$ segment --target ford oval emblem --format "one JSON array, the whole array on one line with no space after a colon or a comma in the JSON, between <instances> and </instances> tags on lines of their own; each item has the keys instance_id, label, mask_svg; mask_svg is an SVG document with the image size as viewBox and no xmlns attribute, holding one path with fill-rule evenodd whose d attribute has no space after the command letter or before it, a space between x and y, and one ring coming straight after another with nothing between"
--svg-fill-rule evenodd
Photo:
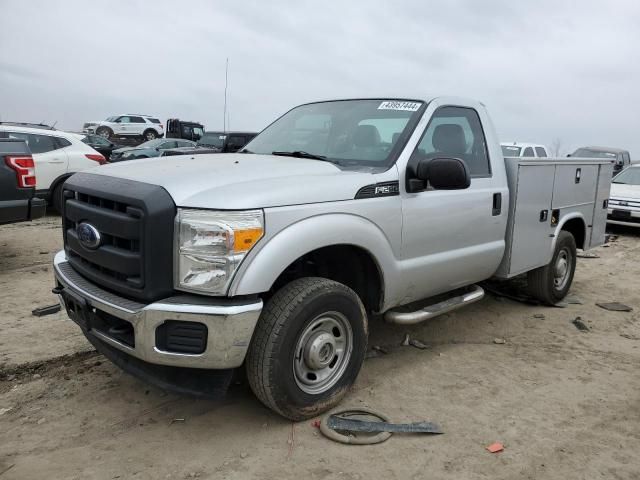
<instances>
[{"instance_id":1,"label":"ford oval emblem","mask_svg":"<svg viewBox=\"0 0 640 480\"><path fill-rule=\"evenodd\" d=\"M80 244L84 247L88 249L96 249L100 246L101 242L101 236L99 231L92 225L88 223L83 222L77 226L76 231Z\"/></svg>"}]
</instances>

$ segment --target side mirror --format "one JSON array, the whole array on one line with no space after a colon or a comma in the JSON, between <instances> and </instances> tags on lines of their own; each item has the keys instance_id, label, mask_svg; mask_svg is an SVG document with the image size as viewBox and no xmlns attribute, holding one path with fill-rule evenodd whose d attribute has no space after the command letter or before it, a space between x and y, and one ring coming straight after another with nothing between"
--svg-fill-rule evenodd
<instances>
[{"instance_id":1,"label":"side mirror","mask_svg":"<svg viewBox=\"0 0 640 480\"><path fill-rule=\"evenodd\" d=\"M416 169L415 176L426 185L427 181L432 188L445 190L464 189L469 188L471 181L471 177L465 162L460 159L454 158L436 158L432 159L424 159L419 161Z\"/></svg>"}]
</instances>

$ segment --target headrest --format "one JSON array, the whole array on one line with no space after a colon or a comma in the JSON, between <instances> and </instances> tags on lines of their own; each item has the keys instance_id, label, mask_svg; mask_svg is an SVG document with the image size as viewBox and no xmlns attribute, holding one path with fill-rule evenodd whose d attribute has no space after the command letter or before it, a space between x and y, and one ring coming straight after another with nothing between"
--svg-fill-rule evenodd
<instances>
[{"instance_id":1,"label":"headrest","mask_svg":"<svg viewBox=\"0 0 640 480\"><path fill-rule=\"evenodd\" d=\"M370 147L378 145L380 141L380 136L378 131L376 127L372 125L359 125L356 130L353 141L355 146L360 147Z\"/></svg>"},{"instance_id":2,"label":"headrest","mask_svg":"<svg viewBox=\"0 0 640 480\"><path fill-rule=\"evenodd\" d=\"M443 124L437 126L435 129L432 140L432 145L436 151L455 155L456 154L462 154L466 152L467 146L463 129L460 125L454 124Z\"/></svg>"}]
</instances>

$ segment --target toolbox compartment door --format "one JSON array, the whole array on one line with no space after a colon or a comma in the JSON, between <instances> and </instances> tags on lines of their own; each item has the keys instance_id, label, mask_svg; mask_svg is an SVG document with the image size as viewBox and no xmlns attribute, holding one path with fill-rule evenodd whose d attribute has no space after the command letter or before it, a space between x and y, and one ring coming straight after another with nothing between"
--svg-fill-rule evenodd
<instances>
[{"instance_id":1,"label":"toolbox compartment door","mask_svg":"<svg viewBox=\"0 0 640 480\"><path fill-rule=\"evenodd\" d=\"M591 234L589 241L589 249L605 243L605 235L607 222L608 200L610 196L611 180L613 169L613 164L600 164L599 171L596 198L594 205Z\"/></svg>"},{"instance_id":2,"label":"toolbox compartment door","mask_svg":"<svg viewBox=\"0 0 640 480\"><path fill-rule=\"evenodd\" d=\"M569 164L562 165L557 165L554 185L552 209L561 209L565 207L584 205L594 202L594 194L596 187L598 177L599 165ZM589 221L592 219L584 219Z\"/></svg>"},{"instance_id":3,"label":"toolbox compartment door","mask_svg":"<svg viewBox=\"0 0 640 480\"><path fill-rule=\"evenodd\" d=\"M551 253L553 229L550 225L551 208L555 169L555 165L519 165L518 169L516 202L514 212L513 227L509 271L513 274L524 272L548 263Z\"/></svg>"}]
</instances>

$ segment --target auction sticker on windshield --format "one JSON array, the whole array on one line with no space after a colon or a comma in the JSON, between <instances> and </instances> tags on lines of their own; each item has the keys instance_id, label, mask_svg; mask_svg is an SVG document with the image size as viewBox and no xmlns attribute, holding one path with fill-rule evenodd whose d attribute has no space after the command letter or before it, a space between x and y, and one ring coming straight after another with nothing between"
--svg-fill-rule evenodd
<instances>
[{"instance_id":1,"label":"auction sticker on windshield","mask_svg":"<svg viewBox=\"0 0 640 480\"><path fill-rule=\"evenodd\" d=\"M384 101L379 105L378 110L395 110L412 111L416 111L421 107L421 103L417 102L395 101Z\"/></svg>"}]
</instances>

